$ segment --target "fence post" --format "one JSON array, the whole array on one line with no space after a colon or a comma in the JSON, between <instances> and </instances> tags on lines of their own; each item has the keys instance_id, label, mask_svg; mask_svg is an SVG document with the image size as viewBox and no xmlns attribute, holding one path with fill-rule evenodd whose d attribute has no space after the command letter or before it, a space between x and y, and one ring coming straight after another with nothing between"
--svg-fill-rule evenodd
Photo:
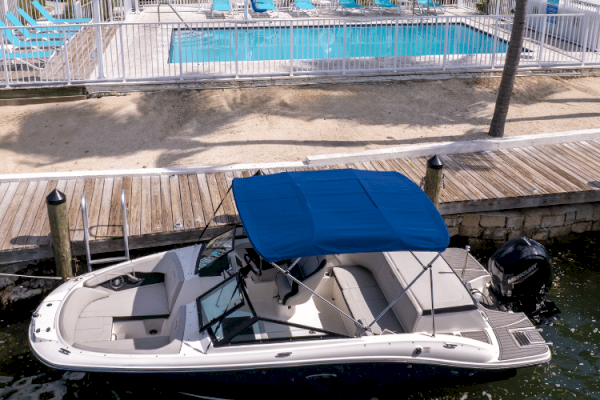
<instances>
[{"instance_id":1,"label":"fence post","mask_svg":"<svg viewBox=\"0 0 600 400\"><path fill-rule=\"evenodd\" d=\"M3 61L3 65L5 74L6 88L10 88L10 82L9 78L10 78L9 74L7 61L7 57L3 57L2 59ZM0 40L0 45L2 52L2 54L6 54L6 52L5 45L3 40ZM0 32L4 33L5 29L0 28Z\"/></svg>"},{"instance_id":2,"label":"fence post","mask_svg":"<svg viewBox=\"0 0 600 400\"><path fill-rule=\"evenodd\" d=\"M293 54L294 50L294 44L293 37L294 39L293 32L293 20L291 20L290 23L290 76L293 76L293 62L294 58Z\"/></svg>"},{"instance_id":3,"label":"fence post","mask_svg":"<svg viewBox=\"0 0 600 400\"><path fill-rule=\"evenodd\" d=\"M181 34L181 25L182 24L178 23L178 34L179 48L178 50L179 54L180 80L183 80L183 69L182 50L182 46L181 39L182 41Z\"/></svg>"},{"instance_id":4,"label":"fence post","mask_svg":"<svg viewBox=\"0 0 600 400\"><path fill-rule=\"evenodd\" d=\"M448 50L449 30L449 18L447 17L446 16L445 32L444 49L442 70L445 71L446 69L447 56Z\"/></svg>"},{"instance_id":5,"label":"fence post","mask_svg":"<svg viewBox=\"0 0 600 400\"><path fill-rule=\"evenodd\" d=\"M502 0L496 0L496 6L495 15L500 15L500 5Z\"/></svg>"},{"instance_id":6,"label":"fence post","mask_svg":"<svg viewBox=\"0 0 600 400\"><path fill-rule=\"evenodd\" d=\"M140 10L139 5L139 0L135 0L135 10L136 14L139 14ZM197 3L200 4L200 3L201 2Z\"/></svg>"},{"instance_id":7,"label":"fence post","mask_svg":"<svg viewBox=\"0 0 600 400\"><path fill-rule=\"evenodd\" d=\"M235 76L236 80L239 76L238 63L239 56L238 55L238 24L236 23L234 23L235 31Z\"/></svg>"},{"instance_id":8,"label":"fence post","mask_svg":"<svg viewBox=\"0 0 600 400\"><path fill-rule=\"evenodd\" d=\"M437 208L439 204L439 196L443 182L443 167L444 165L441 159L436 155L427 160L426 175L424 179L424 191L431 200Z\"/></svg>"},{"instance_id":9,"label":"fence post","mask_svg":"<svg viewBox=\"0 0 600 400\"><path fill-rule=\"evenodd\" d=\"M494 20L494 27L493 42L492 53L491 64L491 68L494 68L496 59L496 55L498 51L498 27L500 20L499 16L495 16L493 20Z\"/></svg>"},{"instance_id":10,"label":"fence post","mask_svg":"<svg viewBox=\"0 0 600 400\"><path fill-rule=\"evenodd\" d=\"M125 49L123 37L123 30L124 26L122 22L119 27L121 46L121 61L123 72L123 82L126 82L125 61Z\"/></svg>"},{"instance_id":11,"label":"fence post","mask_svg":"<svg viewBox=\"0 0 600 400\"><path fill-rule=\"evenodd\" d=\"M399 42L398 41L399 29L398 22L398 18L396 18L395 24L395 28L394 39L395 37L394 44L394 73L398 72L397 71L397 67L398 49Z\"/></svg>"},{"instance_id":12,"label":"fence post","mask_svg":"<svg viewBox=\"0 0 600 400\"><path fill-rule=\"evenodd\" d=\"M585 20L584 27L584 34L585 36L583 41L582 52L582 62L581 66L583 67L585 64L585 60L587 53L587 44L589 36L589 24L590 18L588 14L584 14L583 16L584 22Z\"/></svg>"},{"instance_id":13,"label":"fence post","mask_svg":"<svg viewBox=\"0 0 600 400\"><path fill-rule=\"evenodd\" d=\"M65 62L65 66L67 82L67 85L71 85L70 68L69 61L68 48L66 44L67 42L66 28L60 28L62 29L64 45L63 44L64 53L63 51Z\"/></svg>"},{"instance_id":14,"label":"fence post","mask_svg":"<svg viewBox=\"0 0 600 400\"><path fill-rule=\"evenodd\" d=\"M346 73L346 57L347 37L347 23L345 19L344 21L343 34L343 51L342 55L343 65L342 70L344 76Z\"/></svg>"},{"instance_id":15,"label":"fence post","mask_svg":"<svg viewBox=\"0 0 600 400\"><path fill-rule=\"evenodd\" d=\"M541 37L540 40L540 46L538 60L538 67L540 67L541 69L545 41L546 37L547 21L548 16L543 16Z\"/></svg>"},{"instance_id":16,"label":"fence post","mask_svg":"<svg viewBox=\"0 0 600 400\"><path fill-rule=\"evenodd\" d=\"M103 68L103 57L102 34L102 27L98 25L100 21L101 16L100 9L100 0L93 0L93 22L95 23L96 49L96 57L98 65L98 79L102 79L105 78Z\"/></svg>"},{"instance_id":17,"label":"fence post","mask_svg":"<svg viewBox=\"0 0 600 400\"><path fill-rule=\"evenodd\" d=\"M54 259L57 270L56 272L57 276L61 276L65 281L73 276L72 265L72 258L70 236L68 217L68 213L65 195L55 188L46 198L49 222L51 233Z\"/></svg>"}]
</instances>

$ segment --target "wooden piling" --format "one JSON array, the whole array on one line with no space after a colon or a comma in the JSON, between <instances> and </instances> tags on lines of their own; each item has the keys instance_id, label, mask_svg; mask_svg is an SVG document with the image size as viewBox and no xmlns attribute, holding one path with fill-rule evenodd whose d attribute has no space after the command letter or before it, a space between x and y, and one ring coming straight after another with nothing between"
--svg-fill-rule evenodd
<instances>
[{"instance_id":1,"label":"wooden piling","mask_svg":"<svg viewBox=\"0 0 600 400\"><path fill-rule=\"evenodd\" d=\"M439 195L441 190L443 175L443 163L441 159L436 155L427 160L427 166L425 180L425 186L424 190L435 206L438 207L439 205Z\"/></svg>"},{"instance_id":2,"label":"wooden piling","mask_svg":"<svg viewBox=\"0 0 600 400\"><path fill-rule=\"evenodd\" d=\"M56 268L56 275L62 277L64 281L73 277L71 245L69 233L68 212L66 200L66 196L55 188L46 198L51 234L53 251Z\"/></svg>"}]
</instances>

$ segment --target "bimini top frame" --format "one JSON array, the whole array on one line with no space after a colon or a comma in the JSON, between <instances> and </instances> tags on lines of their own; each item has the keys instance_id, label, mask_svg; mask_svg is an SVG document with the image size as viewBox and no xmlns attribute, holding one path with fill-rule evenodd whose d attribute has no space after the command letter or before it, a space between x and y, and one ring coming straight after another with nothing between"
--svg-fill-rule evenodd
<instances>
[{"instance_id":1,"label":"bimini top frame","mask_svg":"<svg viewBox=\"0 0 600 400\"><path fill-rule=\"evenodd\" d=\"M234 179L232 186L237 207L248 237L256 251L265 259L297 283L313 293L366 331L380 318L384 315L427 269L431 270L432 265L449 243L448 230L440 214L425 193L407 177L396 172L380 172L346 169L337 170L294 172ZM282 260L319 255L389 251L434 251L439 253L408 286L382 312L369 326L365 326L320 296L274 262ZM435 317L433 309L433 283L431 283L433 330L435 336Z\"/></svg>"}]
</instances>

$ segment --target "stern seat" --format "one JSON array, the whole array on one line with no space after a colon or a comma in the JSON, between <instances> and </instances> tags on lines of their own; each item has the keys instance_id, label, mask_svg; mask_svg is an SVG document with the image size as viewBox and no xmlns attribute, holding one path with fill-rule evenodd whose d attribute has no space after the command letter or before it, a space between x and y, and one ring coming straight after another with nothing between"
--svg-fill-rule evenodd
<instances>
[{"instance_id":1,"label":"stern seat","mask_svg":"<svg viewBox=\"0 0 600 400\"><path fill-rule=\"evenodd\" d=\"M61 311L59 326L62 337L68 344L80 349L120 353L159 352L178 353L183 335L183 327L185 323L185 306L173 309L184 280L183 270L176 254L166 252L162 258L151 257L130 263L92 278L85 282L84 287L75 290L67 299ZM164 282L117 291L110 290L100 285L117 276L134 272L151 272L164 274Z\"/></svg>"}]
</instances>

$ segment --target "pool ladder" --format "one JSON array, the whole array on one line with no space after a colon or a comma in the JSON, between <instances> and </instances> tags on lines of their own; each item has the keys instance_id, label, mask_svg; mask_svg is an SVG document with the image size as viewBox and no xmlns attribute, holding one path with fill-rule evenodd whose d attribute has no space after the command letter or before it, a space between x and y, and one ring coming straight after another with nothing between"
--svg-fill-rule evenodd
<instances>
[{"instance_id":1,"label":"pool ladder","mask_svg":"<svg viewBox=\"0 0 600 400\"><path fill-rule=\"evenodd\" d=\"M180 19L184 24L186 27L186 28L191 30L190 26L186 23L179 13L175 10L169 2L159 2L158 5L158 22L160 22L160 6L164 4L164 5L168 5L172 10Z\"/></svg>"},{"instance_id":2,"label":"pool ladder","mask_svg":"<svg viewBox=\"0 0 600 400\"><path fill-rule=\"evenodd\" d=\"M130 261L130 257L128 239L128 233L127 214L125 196L125 191L121 189L121 204L122 212L123 234L125 252L125 256L104 258L102 259L92 260L90 251L89 240L89 223L86 203L85 194L82 194L81 199L81 210L84 228L84 237L87 260L88 272L92 272L92 264L102 264L120 261Z\"/></svg>"}]
</instances>

